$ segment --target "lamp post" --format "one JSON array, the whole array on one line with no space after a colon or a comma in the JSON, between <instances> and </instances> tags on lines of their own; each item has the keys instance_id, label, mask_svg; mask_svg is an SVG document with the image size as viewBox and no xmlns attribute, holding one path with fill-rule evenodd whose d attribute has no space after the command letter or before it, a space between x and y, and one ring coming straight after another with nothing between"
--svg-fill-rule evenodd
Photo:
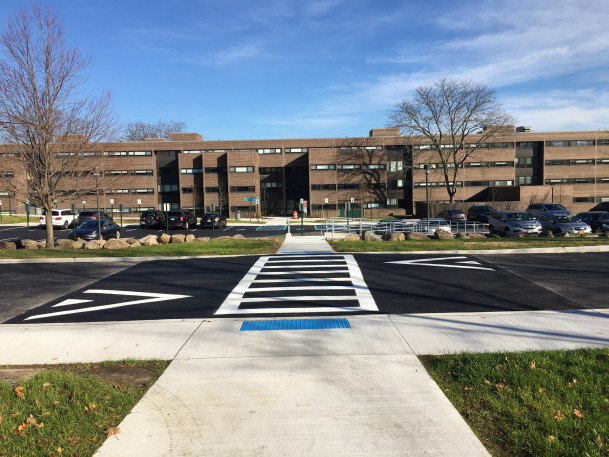
<instances>
[{"instance_id":1,"label":"lamp post","mask_svg":"<svg viewBox=\"0 0 609 457\"><path fill-rule=\"evenodd\" d=\"M102 240L101 225L101 218L99 202L99 195L98 178L100 174L98 170L94 170L93 174L95 178L96 201L97 210L98 230L98 240Z\"/></svg>"},{"instance_id":2,"label":"lamp post","mask_svg":"<svg viewBox=\"0 0 609 457\"><path fill-rule=\"evenodd\" d=\"M549 187L551 187L551 201L553 204L554 200L554 188L555 186L553 184Z\"/></svg>"},{"instance_id":3,"label":"lamp post","mask_svg":"<svg viewBox=\"0 0 609 457\"><path fill-rule=\"evenodd\" d=\"M429 165L425 163L424 168L425 175L426 181L426 216L429 220L430 214L429 191L429 182L428 178L429 174Z\"/></svg>"}]
</instances>

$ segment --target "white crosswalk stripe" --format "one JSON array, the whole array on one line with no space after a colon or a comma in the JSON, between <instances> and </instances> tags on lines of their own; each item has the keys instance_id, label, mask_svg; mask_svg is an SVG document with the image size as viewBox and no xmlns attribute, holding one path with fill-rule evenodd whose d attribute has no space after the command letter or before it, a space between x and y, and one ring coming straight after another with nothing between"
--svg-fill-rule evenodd
<instances>
[{"instance_id":1,"label":"white crosswalk stripe","mask_svg":"<svg viewBox=\"0 0 609 457\"><path fill-rule=\"evenodd\" d=\"M263 256L256 262L227 297L215 314L220 315L288 313L316 313L378 311L376 304L363 278L360 268L352 255L330 255L295 255Z\"/></svg>"}]
</instances>

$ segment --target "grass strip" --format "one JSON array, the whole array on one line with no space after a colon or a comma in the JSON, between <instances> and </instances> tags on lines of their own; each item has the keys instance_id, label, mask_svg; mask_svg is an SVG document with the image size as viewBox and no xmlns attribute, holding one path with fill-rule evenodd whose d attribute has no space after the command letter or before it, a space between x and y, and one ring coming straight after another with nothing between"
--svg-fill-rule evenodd
<instances>
[{"instance_id":1,"label":"grass strip","mask_svg":"<svg viewBox=\"0 0 609 457\"><path fill-rule=\"evenodd\" d=\"M412 251L477 250L518 249L562 247L605 246L609 246L609 238L601 237L560 237L556 238L534 237L524 238L500 238L440 240L434 239L398 241L352 241L334 240L329 242L336 252L365 252Z\"/></svg>"},{"instance_id":2,"label":"grass strip","mask_svg":"<svg viewBox=\"0 0 609 457\"><path fill-rule=\"evenodd\" d=\"M494 457L521 456L525 457L554 456L609 456L609 348L566 351L551 351L512 353L461 354L440 356L420 356L422 363L453 404Z\"/></svg>"},{"instance_id":3,"label":"grass strip","mask_svg":"<svg viewBox=\"0 0 609 457\"><path fill-rule=\"evenodd\" d=\"M94 250L72 249L67 250L53 249L43 249L31 250L21 249L14 251L0 250L0 259L56 258L75 258L108 257L178 256L230 255L263 254L274 254L281 243L273 239L260 239L256 240L244 239L224 239L222 240L214 240L204 243L172 243L164 245L142 246L117 250Z\"/></svg>"},{"instance_id":4,"label":"grass strip","mask_svg":"<svg viewBox=\"0 0 609 457\"><path fill-rule=\"evenodd\" d=\"M118 425L166 368L169 361L123 361L111 363L62 365L49 367L29 379L16 382L0 382L0 456L92 456L108 436L121 433Z\"/></svg>"}]
</instances>

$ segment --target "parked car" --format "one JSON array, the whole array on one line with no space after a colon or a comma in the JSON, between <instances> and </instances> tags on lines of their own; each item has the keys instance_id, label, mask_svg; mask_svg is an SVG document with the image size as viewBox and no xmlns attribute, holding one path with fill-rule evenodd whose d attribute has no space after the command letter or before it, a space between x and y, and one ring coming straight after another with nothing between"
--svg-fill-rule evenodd
<instances>
[{"instance_id":1,"label":"parked car","mask_svg":"<svg viewBox=\"0 0 609 457\"><path fill-rule=\"evenodd\" d=\"M606 202L601 202L599 203L589 210L590 212L595 211L609 211L609 201L604 201Z\"/></svg>"},{"instance_id":2,"label":"parked car","mask_svg":"<svg viewBox=\"0 0 609 457\"><path fill-rule=\"evenodd\" d=\"M376 230L385 232L390 231L400 231L400 227L402 226L403 221L400 219L383 219L378 221L374 228Z\"/></svg>"},{"instance_id":3,"label":"parked car","mask_svg":"<svg viewBox=\"0 0 609 457\"><path fill-rule=\"evenodd\" d=\"M187 229L196 228L197 219L192 211L188 210L173 210L168 212L168 228L174 228Z\"/></svg>"},{"instance_id":4,"label":"parked car","mask_svg":"<svg viewBox=\"0 0 609 457\"><path fill-rule=\"evenodd\" d=\"M579 213L576 217L590 226L592 231L596 233L609 231L609 212L601 211L596 211L592 212L587 212Z\"/></svg>"},{"instance_id":5,"label":"parked car","mask_svg":"<svg viewBox=\"0 0 609 457\"><path fill-rule=\"evenodd\" d=\"M421 219L419 223L413 228L413 231L418 232L425 233L428 235L435 235L436 230L440 230L452 233L450 225L446 220L437 218L430 218L428 219Z\"/></svg>"},{"instance_id":6,"label":"parked car","mask_svg":"<svg viewBox=\"0 0 609 457\"><path fill-rule=\"evenodd\" d=\"M588 224L573 216L568 216L549 214L540 215L537 220L541 223L543 230L551 231L555 234L560 234L565 233L576 234L591 233L591 228Z\"/></svg>"},{"instance_id":7,"label":"parked car","mask_svg":"<svg viewBox=\"0 0 609 457\"><path fill-rule=\"evenodd\" d=\"M52 209L51 215L54 227L60 228L65 230L74 225L75 216L72 213L71 209ZM40 225L46 225L46 214L43 214L40 218Z\"/></svg>"},{"instance_id":8,"label":"parked car","mask_svg":"<svg viewBox=\"0 0 609 457\"><path fill-rule=\"evenodd\" d=\"M201 228L211 228L213 227L218 228L227 227L227 218L219 213L205 213L201 219Z\"/></svg>"},{"instance_id":9,"label":"parked car","mask_svg":"<svg viewBox=\"0 0 609 457\"><path fill-rule=\"evenodd\" d=\"M563 215L568 216L572 215L571 211L570 211L562 205L557 203L531 203L525 211L529 214L535 219L543 214Z\"/></svg>"},{"instance_id":10,"label":"parked car","mask_svg":"<svg viewBox=\"0 0 609 457\"><path fill-rule=\"evenodd\" d=\"M486 223L488 222L488 216L496 210L492 206L486 205L474 205L469 208L467 214L467 220L472 221Z\"/></svg>"},{"instance_id":11,"label":"parked car","mask_svg":"<svg viewBox=\"0 0 609 457\"><path fill-rule=\"evenodd\" d=\"M150 210L142 212L140 219L140 228L162 228L166 227L165 218L165 212L158 210Z\"/></svg>"},{"instance_id":12,"label":"parked car","mask_svg":"<svg viewBox=\"0 0 609 457\"><path fill-rule=\"evenodd\" d=\"M107 219L95 220L91 219L84 222L76 228L71 231L68 236L69 239L74 239L75 236L77 240L93 240L98 239L99 227L101 225L101 231L102 239L116 238L120 238L121 234L119 225L112 220Z\"/></svg>"},{"instance_id":13,"label":"parked car","mask_svg":"<svg viewBox=\"0 0 609 457\"><path fill-rule=\"evenodd\" d=\"M114 219L110 215L103 211L99 211L99 215L97 209L92 211L81 211L78 216L77 222L77 226L79 226L85 222L91 220L97 221L98 218L112 221Z\"/></svg>"},{"instance_id":14,"label":"parked car","mask_svg":"<svg viewBox=\"0 0 609 457\"><path fill-rule=\"evenodd\" d=\"M445 209L440 212L437 216L437 218L443 219L449 222L466 222L466 217L463 211L455 209Z\"/></svg>"},{"instance_id":15,"label":"parked car","mask_svg":"<svg viewBox=\"0 0 609 457\"><path fill-rule=\"evenodd\" d=\"M530 215L529 213L520 211L495 211L488 217L489 229L490 234L499 233L507 235L512 234L531 234L538 235L541 231L541 224Z\"/></svg>"}]
</instances>

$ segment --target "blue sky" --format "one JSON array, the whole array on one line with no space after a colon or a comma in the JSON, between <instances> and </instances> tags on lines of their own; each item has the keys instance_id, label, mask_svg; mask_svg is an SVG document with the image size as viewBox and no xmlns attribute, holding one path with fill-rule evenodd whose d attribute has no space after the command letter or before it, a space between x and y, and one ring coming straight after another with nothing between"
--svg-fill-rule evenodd
<instances>
[{"instance_id":1,"label":"blue sky","mask_svg":"<svg viewBox=\"0 0 609 457\"><path fill-rule=\"evenodd\" d=\"M67 42L92 58L85 89L96 93L105 88L113 93L114 108L122 121L184 120L188 131L199 132L207 140L228 139L299 138L367 136L369 129L385 127L389 111L398 100L411 97L415 88L443 76L475 80L495 89L504 108L516 117L518 125L530 125L536 131L609 129L609 3L605 0L494 0L488 1L298 0L212 0L41 0L41 5L54 5L66 30ZM30 2L21 0L1 0L0 14L5 19Z\"/></svg>"}]
</instances>

